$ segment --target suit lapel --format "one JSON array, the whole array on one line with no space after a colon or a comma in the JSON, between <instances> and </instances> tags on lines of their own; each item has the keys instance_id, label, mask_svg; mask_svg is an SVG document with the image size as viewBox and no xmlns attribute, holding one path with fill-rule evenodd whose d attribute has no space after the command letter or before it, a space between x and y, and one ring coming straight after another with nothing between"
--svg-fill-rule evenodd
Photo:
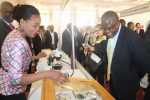
<instances>
[{"instance_id":1,"label":"suit lapel","mask_svg":"<svg viewBox=\"0 0 150 100\"><path fill-rule=\"evenodd\" d=\"M112 59L112 64L116 58L117 54L118 55L120 47L121 47L123 37L124 33L124 30L125 28L121 26L121 28L118 38L115 49L114 48L114 53Z\"/></svg>"}]
</instances>

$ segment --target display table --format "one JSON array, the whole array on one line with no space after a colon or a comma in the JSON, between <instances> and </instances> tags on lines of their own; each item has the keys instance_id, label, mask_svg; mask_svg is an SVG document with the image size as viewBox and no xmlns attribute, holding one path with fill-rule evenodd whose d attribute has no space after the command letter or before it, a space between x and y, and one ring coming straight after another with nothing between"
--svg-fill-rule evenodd
<instances>
[{"instance_id":1,"label":"display table","mask_svg":"<svg viewBox=\"0 0 150 100\"><path fill-rule=\"evenodd\" d=\"M96 89L96 92L103 98L100 100L116 100L100 85L97 81L93 80L88 80L77 78L71 78L70 80L74 81L72 82L76 81L76 83L80 82L80 83L91 86ZM56 100L55 92L56 92L55 88L53 87L55 87L55 83L53 81L49 80L43 80L42 96L42 100Z\"/></svg>"},{"instance_id":2,"label":"display table","mask_svg":"<svg viewBox=\"0 0 150 100\"><path fill-rule=\"evenodd\" d=\"M41 80L33 83L31 89L28 100L56 100L55 94L56 92L55 86L56 87L60 85L56 85L57 83L51 80L47 79L45 80ZM95 88L97 93L104 99L101 100L115 100L99 83L93 79L91 75L77 62L76 61L77 69L74 70L74 73L72 77L70 79L69 77L69 82L67 83L71 83L73 81L74 81L73 83L79 82L83 82L79 84L84 84L89 85L94 88ZM65 73L66 72L70 74L72 73L71 67L69 66L70 64L70 60L68 56L66 56L63 52L63 58L62 56L63 61L62 64L63 64L63 69L62 67L61 72ZM47 63L47 57L40 59L37 67L37 71L42 71L51 69L51 65L50 67ZM64 63L63 63L64 61L66 62Z\"/></svg>"}]
</instances>

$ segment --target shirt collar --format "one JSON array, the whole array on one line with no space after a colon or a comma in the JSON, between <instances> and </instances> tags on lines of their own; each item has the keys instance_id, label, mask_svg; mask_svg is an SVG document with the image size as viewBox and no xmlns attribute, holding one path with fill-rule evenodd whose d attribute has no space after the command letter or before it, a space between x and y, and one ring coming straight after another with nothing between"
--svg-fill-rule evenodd
<instances>
[{"instance_id":1,"label":"shirt collar","mask_svg":"<svg viewBox=\"0 0 150 100\"><path fill-rule=\"evenodd\" d=\"M114 37L109 39L110 40L116 40L118 37L121 29L121 25L120 23L119 28L115 36Z\"/></svg>"}]
</instances>

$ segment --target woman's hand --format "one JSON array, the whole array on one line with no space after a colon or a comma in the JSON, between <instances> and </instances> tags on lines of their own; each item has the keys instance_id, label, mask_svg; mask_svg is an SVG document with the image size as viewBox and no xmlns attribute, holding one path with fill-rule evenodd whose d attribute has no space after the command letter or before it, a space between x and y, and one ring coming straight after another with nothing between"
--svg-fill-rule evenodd
<instances>
[{"instance_id":1,"label":"woman's hand","mask_svg":"<svg viewBox=\"0 0 150 100\"><path fill-rule=\"evenodd\" d=\"M56 82L62 83L66 82L68 79L68 77L67 77L62 73L59 71L53 70L49 70L48 73L48 77L53 80L58 81Z\"/></svg>"}]
</instances>

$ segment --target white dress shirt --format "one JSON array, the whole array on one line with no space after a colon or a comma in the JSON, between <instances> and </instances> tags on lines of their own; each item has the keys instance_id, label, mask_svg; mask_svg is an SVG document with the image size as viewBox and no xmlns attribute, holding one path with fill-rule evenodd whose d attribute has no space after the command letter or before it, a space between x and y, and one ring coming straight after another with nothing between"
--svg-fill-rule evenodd
<instances>
[{"instance_id":1,"label":"white dress shirt","mask_svg":"<svg viewBox=\"0 0 150 100\"><path fill-rule=\"evenodd\" d=\"M52 40L52 45L56 44L55 43L54 38L54 32L50 32L50 33Z\"/></svg>"}]
</instances>

